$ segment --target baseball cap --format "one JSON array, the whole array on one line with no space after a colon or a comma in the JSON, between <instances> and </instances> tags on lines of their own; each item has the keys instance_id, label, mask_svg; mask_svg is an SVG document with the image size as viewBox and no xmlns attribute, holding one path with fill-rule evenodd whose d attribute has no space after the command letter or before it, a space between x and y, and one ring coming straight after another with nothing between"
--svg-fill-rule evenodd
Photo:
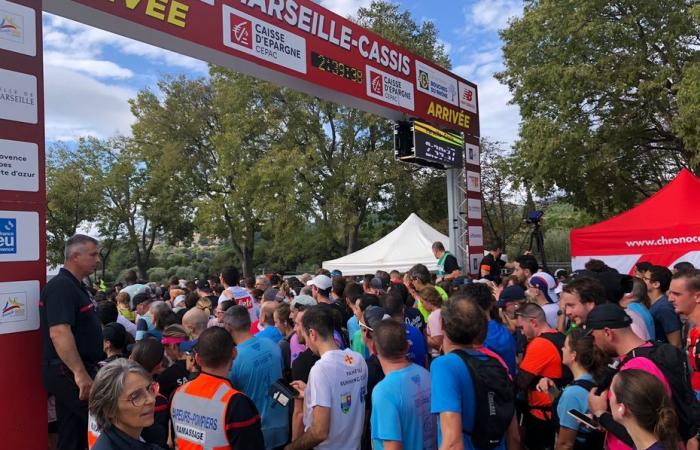
<instances>
[{"instance_id":1,"label":"baseball cap","mask_svg":"<svg viewBox=\"0 0 700 450\"><path fill-rule=\"evenodd\" d=\"M546 280L542 277L538 276L532 276L529 281L530 286L535 287L540 290L549 303L552 303L552 300L549 295L549 291L550 287Z\"/></svg>"},{"instance_id":2,"label":"baseball cap","mask_svg":"<svg viewBox=\"0 0 700 450\"><path fill-rule=\"evenodd\" d=\"M207 292L211 292L211 288L208 282L209 281L201 279L203 280L198 280L196 283L196 288L203 291Z\"/></svg>"},{"instance_id":3,"label":"baseball cap","mask_svg":"<svg viewBox=\"0 0 700 450\"><path fill-rule=\"evenodd\" d=\"M497 306L501 308L505 306L508 302L524 300L526 298L525 291L521 286L517 285L512 285L504 288L499 297L498 301Z\"/></svg>"},{"instance_id":4,"label":"baseball cap","mask_svg":"<svg viewBox=\"0 0 700 450\"><path fill-rule=\"evenodd\" d=\"M182 294L177 296L176 296L174 300L173 301L173 308L176 308L185 303L186 298L184 294Z\"/></svg>"},{"instance_id":5,"label":"baseball cap","mask_svg":"<svg viewBox=\"0 0 700 450\"><path fill-rule=\"evenodd\" d=\"M342 271L336 269L331 272L331 277L342 276Z\"/></svg>"},{"instance_id":6,"label":"baseball cap","mask_svg":"<svg viewBox=\"0 0 700 450\"><path fill-rule=\"evenodd\" d=\"M627 328L632 325L632 320L628 314L618 305L610 303L595 306L588 314L584 327L586 334L590 334L593 330L606 328L615 329Z\"/></svg>"},{"instance_id":7,"label":"baseball cap","mask_svg":"<svg viewBox=\"0 0 700 450\"><path fill-rule=\"evenodd\" d=\"M298 305L306 307L313 306L317 305L317 304L316 300L312 297L308 295L298 295L292 300L291 305L292 308L299 306Z\"/></svg>"},{"instance_id":8,"label":"baseball cap","mask_svg":"<svg viewBox=\"0 0 700 450\"><path fill-rule=\"evenodd\" d=\"M126 344L126 332L125 327L121 324L115 322L111 322L104 326L103 331L103 339L112 343L113 346L120 349L124 348Z\"/></svg>"},{"instance_id":9,"label":"baseball cap","mask_svg":"<svg viewBox=\"0 0 700 450\"><path fill-rule=\"evenodd\" d=\"M194 339L196 340L192 340L181 342L179 345L181 351L184 352L192 352L194 348L197 344L198 340Z\"/></svg>"},{"instance_id":10,"label":"baseball cap","mask_svg":"<svg viewBox=\"0 0 700 450\"><path fill-rule=\"evenodd\" d=\"M133 297L133 301L131 302L135 305L134 306L147 302L151 302L153 299L150 294L146 292L142 292L142 293L137 294Z\"/></svg>"},{"instance_id":11,"label":"baseball cap","mask_svg":"<svg viewBox=\"0 0 700 450\"><path fill-rule=\"evenodd\" d=\"M325 275L321 274L311 279L306 285L312 286L316 286L319 290L326 290L332 288L332 282L331 278Z\"/></svg>"},{"instance_id":12,"label":"baseball cap","mask_svg":"<svg viewBox=\"0 0 700 450\"><path fill-rule=\"evenodd\" d=\"M386 287L383 279L376 277L375 277L371 279L370 283L370 287L374 289L378 289L384 291L385 291L387 287Z\"/></svg>"},{"instance_id":13,"label":"baseball cap","mask_svg":"<svg viewBox=\"0 0 700 450\"><path fill-rule=\"evenodd\" d=\"M375 305L371 305L364 310L363 317L363 321L365 322L360 324L370 331L374 331L374 329L381 321L386 319L390 319L390 316L385 312L384 308Z\"/></svg>"},{"instance_id":14,"label":"baseball cap","mask_svg":"<svg viewBox=\"0 0 700 450\"><path fill-rule=\"evenodd\" d=\"M263 296L263 301L275 301L277 300L277 296L279 292L279 289L275 288L268 288L264 291Z\"/></svg>"},{"instance_id":15,"label":"baseball cap","mask_svg":"<svg viewBox=\"0 0 700 450\"><path fill-rule=\"evenodd\" d=\"M564 277L568 276L568 271L567 273L566 269L560 268L561 269L557 269L554 273L554 277L557 278L560 276L564 276Z\"/></svg>"}]
</instances>

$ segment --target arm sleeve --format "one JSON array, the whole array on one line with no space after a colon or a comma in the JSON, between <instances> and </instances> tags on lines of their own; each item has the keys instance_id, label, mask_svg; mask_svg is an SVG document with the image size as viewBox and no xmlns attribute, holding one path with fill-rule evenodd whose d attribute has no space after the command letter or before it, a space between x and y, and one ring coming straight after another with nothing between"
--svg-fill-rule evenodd
<instances>
[{"instance_id":1,"label":"arm sleeve","mask_svg":"<svg viewBox=\"0 0 700 450\"><path fill-rule=\"evenodd\" d=\"M449 274L456 270L459 270L460 268L455 257L451 255L450 255L446 258L444 266L444 273Z\"/></svg>"},{"instance_id":2,"label":"arm sleeve","mask_svg":"<svg viewBox=\"0 0 700 450\"><path fill-rule=\"evenodd\" d=\"M542 375L543 370L555 359L558 358L558 354L553 345L545 339L538 337L531 341L527 348L520 366L521 370L528 372L531 374L538 376Z\"/></svg>"},{"instance_id":3,"label":"arm sleeve","mask_svg":"<svg viewBox=\"0 0 700 450\"><path fill-rule=\"evenodd\" d=\"M48 292L45 292L44 301L44 306L46 310L47 323L49 327L62 324L67 324L74 327L76 321L75 306L75 299L68 298L66 294L74 291L63 284L58 285L54 284Z\"/></svg>"},{"instance_id":4,"label":"arm sleeve","mask_svg":"<svg viewBox=\"0 0 700 450\"><path fill-rule=\"evenodd\" d=\"M332 395L331 388L324 374L320 371L318 366L314 366L311 370L307 387L307 392L305 395L309 395L309 406L312 407L318 406L331 408L332 404Z\"/></svg>"},{"instance_id":5,"label":"arm sleeve","mask_svg":"<svg viewBox=\"0 0 700 450\"><path fill-rule=\"evenodd\" d=\"M580 427L579 422L569 415L568 410L575 409L585 414L588 410L587 399L584 397L578 396L576 390L583 390L585 396L588 392L579 387L571 386L562 392L557 408L557 414L559 418L559 426L578 431Z\"/></svg>"},{"instance_id":6,"label":"arm sleeve","mask_svg":"<svg viewBox=\"0 0 700 450\"><path fill-rule=\"evenodd\" d=\"M682 326L681 322L677 314L670 308L662 308L657 311L655 318L659 323L663 329L665 334L669 334L680 330Z\"/></svg>"},{"instance_id":7,"label":"arm sleeve","mask_svg":"<svg viewBox=\"0 0 700 450\"><path fill-rule=\"evenodd\" d=\"M235 395L231 398L227 407L226 420L226 434L232 450L265 450L264 440L261 429L261 419L255 406L251 400L241 393Z\"/></svg>"},{"instance_id":8,"label":"arm sleeve","mask_svg":"<svg viewBox=\"0 0 700 450\"><path fill-rule=\"evenodd\" d=\"M448 354L433 361L430 368L431 376L431 413L436 414L444 412L449 412L462 413L461 394L459 383L459 378L450 369ZM464 364L460 361L456 361L462 364Z\"/></svg>"},{"instance_id":9,"label":"arm sleeve","mask_svg":"<svg viewBox=\"0 0 700 450\"><path fill-rule=\"evenodd\" d=\"M434 312L429 315L428 319L428 323L429 335L432 337L438 336L442 336L443 334L441 319L441 315L438 309L438 312Z\"/></svg>"},{"instance_id":10,"label":"arm sleeve","mask_svg":"<svg viewBox=\"0 0 700 450\"><path fill-rule=\"evenodd\" d=\"M615 421L610 413L606 412L599 417L598 420L601 426L608 432L612 434L616 437L621 441L631 448L634 448L634 443L624 426Z\"/></svg>"},{"instance_id":11,"label":"arm sleeve","mask_svg":"<svg viewBox=\"0 0 700 450\"><path fill-rule=\"evenodd\" d=\"M393 396L386 395L381 389L375 388L372 394L371 431L371 435L372 439L387 441L402 441L401 423L398 409L394 403Z\"/></svg>"}]
</instances>

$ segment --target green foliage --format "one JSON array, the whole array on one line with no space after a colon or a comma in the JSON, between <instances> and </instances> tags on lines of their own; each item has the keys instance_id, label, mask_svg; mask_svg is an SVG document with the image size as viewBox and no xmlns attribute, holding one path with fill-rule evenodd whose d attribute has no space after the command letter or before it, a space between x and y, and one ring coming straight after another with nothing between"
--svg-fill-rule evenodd
<instances>
[{"instance_id":1,"label":"green foliage","mask_svg":"<svg viewBox=\"0 0 700 450\"><path fill-rule=\"evenodd\" d=\"M693 2L684 0L637 1L581 0L532 0L527 2L523 17L515 20L501 33L506 69L497 76L510 87L524 119L514 158L514 166L519 182L526 182L540 195L563 191L571 203L588 211L597 217L605 217L635 204L638 200L655 192L682 167L690 167L699 174L698 155L697 97L700 30L696 6L690 13Z\"/></svg>"},{"instance_id":2,"label":"green foliage","mask_svg":"<svg viewBox=\"0 0 700 450\"><path fill-rule=\"evenodd\" d=\"M47 243L48 263L52 265L62 264L64 259L63 252L66 239L76 233L80 226L96 219L101 198L99 184L92 176L84 170L87 163L83 150L85 146L90 144L83 138L78 144L78 148L74 151L62 144L58 144L49 149L47 156L46 172L47 202L46 210L47 220Z\"/></svg>"},{"instance_id":3,"label":"green foliage","mask_svg":"<svg viewBox=\"0 0 700 450\"><path fill-rule=\"evenodd\" d=\"M167 281L167 270L162 267L153 267L148 269L147 273L148 277L148 281L159 283L163 283L163 282Z\"/></svg>"},{"instance_id":4,"label":"green foliage","mask_svg":"<svg viewBox=\"0 0 700 450\"><path fill-rule=\"evenodd\" d=\"M290 271L309 270L322 262L356 250L382 236L414 212L442 231L447 231L445 178L443 172L413 167L396 161L393 152L393 122L283 88L212 65L209 78L163 77L155 89L143 89L129 102L136 121L132 128L133 138L116 137L108 140L84 139L75 154L76 164L54 164L54 203L57 196L74 208L59 206L64 217L50 218L49 230L59 239L84 222L95 221L105 242L109 265L103 275L109 279L125 267L137 267L141 278L159 282L172 275L187 278L215 274L224 266L235 265L249 276L261 268ZM409 14L392 3L375 1L358 11L356 21L385 37L446 68L451 65L443 45L438 43L436 26L426 20L419 26ZM82 175L96 191L88 209L79 209L87 187L76 186ZM197 230L200 246L215 242L213 247L193 247L193 232Z\"/></svg>"},{"instance_id":5,"label":"green foliage","mask_svg":"<svg viewBox=\"0 0 700 450\"><path fill-rule=\"evenodd\" d=\"M510 165L510 154L498 143L482 138L480 147L482 168L481 176L482 196L482 213L486 242L496 242L501 244L503 250L507 253L511 247L513 239L521 227L525 212L517 197L518 192L513 189L513 169Z\"/></svg>"}]
</instances>

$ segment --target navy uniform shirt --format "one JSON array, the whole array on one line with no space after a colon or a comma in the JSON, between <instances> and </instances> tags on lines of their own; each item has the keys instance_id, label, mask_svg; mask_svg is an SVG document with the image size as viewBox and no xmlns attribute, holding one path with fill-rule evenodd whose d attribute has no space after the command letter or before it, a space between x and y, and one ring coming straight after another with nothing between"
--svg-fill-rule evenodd
<instances>
[{"instance_id":1,"label":"navy uniform shirt","mask_svg":"<svg viewBox=\"0 0 700 450\"><path fill-rule=\"evenodd\" d=\"M40 299L40 320L43 339L44 353L44 361L48 361L60 359L51 340L49 330L51 326L63 324L69 325L73 334L80 358L85 362L95 364L104 358L103 349L103 338L101 324L89 292L82 282L75 278L72 273L62 267L57 275L49 281L42 291Z\"/></svg>"}]
</instances>

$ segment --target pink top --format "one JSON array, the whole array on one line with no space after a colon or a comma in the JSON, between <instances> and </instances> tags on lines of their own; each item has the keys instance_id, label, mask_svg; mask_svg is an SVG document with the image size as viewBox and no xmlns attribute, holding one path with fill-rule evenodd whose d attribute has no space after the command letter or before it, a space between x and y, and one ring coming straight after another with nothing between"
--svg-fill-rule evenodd
<instances>
[{"instance_id":1,"label":"pink top","mask_svg":"<svg viewBox=\"0 0 700 450\"><path fill-rule=\"evenodd\" d=\"M632 369L639 369L652 374L662 382L670 396L672 393L668 381L659 368L649 359L645 357L636 357L631 359L621 367L621 371ZM606 448L609 450L632 450L632 448L628 446L610 433L607 433L606 438ZM647 344L647 346L652 344Z\"/></svg>"},{"instance_id":2,"label":"pink top","mask_svg":"<svg viewBox=\"0 0 700 450\"><path fill-rule=\"evenodd\" d=\"M429 314L427 326L427 332L428 336L433 337L438 336L442 336L443 334L441 319L440 309L436 309ZM439 356L439 351L435 349L430 350L431 355L435 356Z\"/></svg>"},{"instance_id":3,"label":"pink top","mask_svg":"<svg viewBox=\"0 0 700 450\"><path fill-rule=\"evenodd\" d=\"M307 346L298 342L297 334L295 332L290 339L290 364L295 361L299 354L306 350Z\"/></svg>"}]
</instances>

